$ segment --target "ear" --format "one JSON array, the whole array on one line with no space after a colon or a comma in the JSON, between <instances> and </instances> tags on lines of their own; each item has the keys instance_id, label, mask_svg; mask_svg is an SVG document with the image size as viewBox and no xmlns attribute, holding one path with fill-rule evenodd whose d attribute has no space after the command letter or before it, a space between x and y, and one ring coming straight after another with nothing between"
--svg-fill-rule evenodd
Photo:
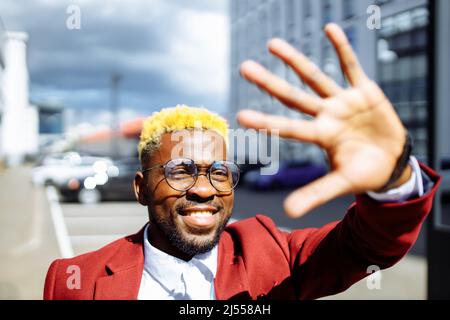
<instances>
[{"instance_id":1,"label":"ear","mask_svg":"<svg viewBox=\"0 0 450 320\"><path fill-rule=\"evenodd\" d=\"M149 203L147 199L148 199L148 190L144 175L141 171L137 171L139 172L136 172L133 184L135 196L137 201L142 205L147 207Z\"/></svg>"}]
</instances>

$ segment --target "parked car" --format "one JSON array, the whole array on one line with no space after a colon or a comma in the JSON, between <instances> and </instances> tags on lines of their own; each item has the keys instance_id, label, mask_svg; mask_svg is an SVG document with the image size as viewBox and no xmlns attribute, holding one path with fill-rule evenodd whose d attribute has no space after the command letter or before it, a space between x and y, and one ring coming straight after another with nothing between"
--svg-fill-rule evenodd
<instances>
[{"instance_id":1,"label":"parked car","mask_svg":"<svg viewBox=\"0 0 450 320\"><path fill-rule=\"evenodd\" d=\"M249 187L260 190L267 190L277 188L293 188L300 187L326 174L327 173L327 169L325 165L306 162L278 162L279 169L278 172L272 175L263 175L259 169L248 172L244 178L244 183Z\"/></svg>"},{"instance_id":2,"label":"parked car","mask_svg":"<svg viewBox=\"0 0 450 320\"><path fill-rule=\"evenodd\" d=\"M238 159L237 156L234 160L236 164L237 163L239 167L240 173L240 177L238 183L238 184L242 184L247 173L248 173L261 168L265 166L259 159L253 160L247 156L243 159Z\"/></svg>"},{"instance_id":3,"label":"parked car","mask_svg":"<svg viewBox=\"0 0 450 320\"><path fill-rule=\"evenodd\" d=\"M135 200L133 186L133 182L136 171L141 167L138 159L128 159L116 161L103 173L87 174L81 174L74 176L68 178L55 186L59 192L62 201L77 201L81 203L88 204L96 203L109 200Z\"/></svg>"},{"instance_id":4,"label":"parked car","mask_svg":"<svg viewBox=\"0 0 450 320\"><path fill-rule=\"evenodd\" d=\"M105 171L112 163L111 159L104 157L97 157L81 155L75 152L52 155L46 157L41 161L40 165L32 169L31 174L31 179L33 184L39 186L60 184L74 176L95 174L96 172Z\"/></svg>"}]
</instances>

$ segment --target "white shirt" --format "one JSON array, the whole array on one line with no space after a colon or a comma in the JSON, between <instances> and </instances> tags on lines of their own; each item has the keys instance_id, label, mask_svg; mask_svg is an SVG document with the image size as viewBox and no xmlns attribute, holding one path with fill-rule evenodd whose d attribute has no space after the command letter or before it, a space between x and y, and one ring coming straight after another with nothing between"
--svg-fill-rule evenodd
<instances>
[{"instance_id":1,"label":"white shirt","mask_svg":"<svg viewBox=\"0 0 450 320\"><path fill-rule=\"evenodd\" d=\"M144 233L144 269L138 296L138 300L186 300L190 299L195 300L215 300L214 287L214 280L217 270L217 245L210 251L206 253L194 256L191 260L187 262L167 254L159 250L151 245L148 239L148 224ZM396 188L383 193L368 192L368 195L374 199L381 202L397 202L404 201L409 198L421 196L432 187L431 180L421 170L415 157L411 156L410 161L413 170L411 178L404 184Z\"/></svg>"},{"instance_id":2,"label":"white shirt","mask_svg":"<svg viewBox=\"0 0 450 320\"><path fill-rule=\"evenodd\" d=\"M187 262L165 253L151 245L148 239L148 224L144 231L144 269L141 281L140 289L138 295L138 300L215 300L214 287L214 279L216 275L217 267L217 245L210 251L206 253L197 255Z\"/></svg>"}]
</instances>

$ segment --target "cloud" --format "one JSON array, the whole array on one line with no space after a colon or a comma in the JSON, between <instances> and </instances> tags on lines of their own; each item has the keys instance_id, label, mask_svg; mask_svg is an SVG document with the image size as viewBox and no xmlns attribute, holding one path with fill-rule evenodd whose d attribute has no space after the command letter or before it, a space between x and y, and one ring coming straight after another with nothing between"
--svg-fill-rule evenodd
<instances>
[{"instance_id":1,"label":"cloud","mask_svg":"<svg viewBox=\"0 0 450 320\"><path fill-rule=\"evenodd\" d=\"M25 1L1 0L0 13L8 30L26 30L29 34L28 53L31 84L30 88L33 101L58 101L70 108L94 110L108 108L110 99L109 78L112 72L119 72L123 77L120 87L120 104L148 114L161 107L182 103L209 106L218 111L225 112L228 89L228 31L227 0L201 1L152 0L142 1L135 0L121 1L71 1L51 0ZM66 26L66 7L71 4L78 5L81 11L81 30L68 30Z\"/></svg>"},{"instance_id":2,"label":"cloud","mask_svg":"<svg viewBox=\"0 0 450 320\"><path fill-rule=\"evenodd\" d=\"M187 71L177 73L174 78L177 83L184 88L188 88L196 94L200 94L207 90L216 94L221 94L226 86L227 74L228 68L221 67L218 63L222 62L228 65L228 46L227 19L223 14L211 13L205 13L193 10L187 9L181 11L178 16L177 29L181 32L177 34L177 41L172 42L170 51L175 58L179 69ZM191 63L199 60L198 64Z\"/></svg>"}]
</instances>

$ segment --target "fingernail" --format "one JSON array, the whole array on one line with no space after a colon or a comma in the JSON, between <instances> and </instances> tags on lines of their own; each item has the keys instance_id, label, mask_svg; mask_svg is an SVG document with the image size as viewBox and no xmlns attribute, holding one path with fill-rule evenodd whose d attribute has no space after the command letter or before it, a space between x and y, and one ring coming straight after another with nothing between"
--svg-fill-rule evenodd
<instances>
[{"instance_id":1,"label":"fingernail","mask_svg":"<svg viewBox=\"0 0 450 320\"><path fill-rule=\"evenodd\" d=\"M303 216L304 214L310 210L310 201L308 201L308 198L303 197L299 197L294 195L292 196L288 196L284 204L285 211L292 217L297 218Z\"/></svg>"},{"instance_id":2,"label":"fingernail","mask_svg":"<svg viewBox=\"0 0 450 320\"><path fill-rule=\"evenodd\" d=\"M245 61L241 66L241 68L251 72L256 72L260 70L260 69L259 65L255 62L251 60L247 60L249 61Z\"/></svg>"},{"instance_id":3,"label":"fingernail","mask_svg":"<svg viewBox=\"0 0 450 320\"><path fill-rule=\"evenodd\" d=\"M258 119L256 118L261 117L261 113L257 111L250 109L246 109L241 111L240 110L239 114L243 114L249 117L252 117L254 119Z\"/></svg>"},{"instance_id":4,"label":"fingernail","mask_svg":"<svg viewBox=\"0 0 450 320\"><path fill-rule=\"evenodd\" d=\"M277 38L272 38L267 44L267 46L271 49L276 49L278 50L287 49L286 43L281 39Z\"/></svg>"}]
</instances>

